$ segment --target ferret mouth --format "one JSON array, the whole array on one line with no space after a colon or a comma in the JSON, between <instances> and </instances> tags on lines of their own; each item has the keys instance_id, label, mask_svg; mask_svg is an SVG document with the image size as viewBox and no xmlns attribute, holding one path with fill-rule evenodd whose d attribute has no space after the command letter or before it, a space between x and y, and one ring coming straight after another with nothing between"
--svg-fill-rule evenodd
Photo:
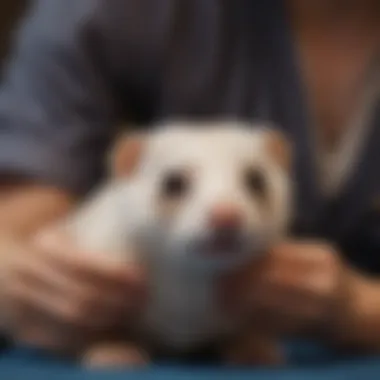
<instances>
[{"instance_id":1,"label":"ferret mouth","mask_svg":"<svg viewBox=\"0 0 380 380\"><path fill-rule=\"evenodd\" d=\"M212 257L232 257L243 250L243 240L241 236L235 235L223 234L219 234L213 236L202 242L201 249L202 253L207 256Z\"/></svg>"}]
</instances>

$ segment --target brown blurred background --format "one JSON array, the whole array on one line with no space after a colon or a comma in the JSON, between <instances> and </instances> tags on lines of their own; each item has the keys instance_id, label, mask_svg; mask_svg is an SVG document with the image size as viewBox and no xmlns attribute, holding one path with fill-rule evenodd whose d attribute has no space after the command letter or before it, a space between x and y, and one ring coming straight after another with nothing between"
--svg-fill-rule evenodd
<instances>
[{"instance_id":1,"label":"brown blurred background","mask_svg":"<svg viewBox=\"0 0 380 380\"><path fill-rule=\"evenodd\" d=\"M27 0L0 0L0 69L9 50L11 40L15 25L16 25L25 8L29 1Z\"/></svg>"}]
</instances>

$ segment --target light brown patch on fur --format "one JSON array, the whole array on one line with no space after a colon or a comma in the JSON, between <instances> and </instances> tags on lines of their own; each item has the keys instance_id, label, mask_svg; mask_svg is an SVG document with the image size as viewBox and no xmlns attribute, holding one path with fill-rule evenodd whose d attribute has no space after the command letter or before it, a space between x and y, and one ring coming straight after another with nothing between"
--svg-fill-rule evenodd
<instances>
[{"instance_id":1,"label":"light brown patch on fur","mask_svg":"<svg viewBox=\"0 0 380 380\"><path fill-rule=\"evenodd\" d=\"M145 366L148 364L149 360L147 354L136 346L125 343L114 343L110 342L110 343L99 344L87 350L83 356L82 363L85 367L94 369L103 368L133 368Z\"/></svg>"},{"instance_id":2,"label":"light brown patch on fur","mask_svg":"<svg viewBox=\"0 0 380 380\"><path fill-rule=\"evenodd\" d=\"M132 134L130 135L121 137L117 140L115 145L111 153L111 172L114 177L121 177L130 176L133 172L138 164L144 149L145 141L145 137L141 134Z\"/></svg>"},{"instance_id":3,"label":"light brown patch on fur","mask_svg":"<svg viewBox=\"0 0 380 380\"><path fill-rule=\"evenodd\" d=\"M267 139L266 141L268 150L277 163L287 170L290 169L292 157L290 144L288 140L283 133L277 130L271 130L267 132Z\"/></svg>"}]
</instances>

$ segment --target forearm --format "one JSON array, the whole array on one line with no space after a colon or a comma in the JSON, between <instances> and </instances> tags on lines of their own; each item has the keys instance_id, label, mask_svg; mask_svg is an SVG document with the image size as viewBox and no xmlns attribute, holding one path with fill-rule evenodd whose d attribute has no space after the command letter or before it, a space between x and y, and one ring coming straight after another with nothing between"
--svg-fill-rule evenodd
<instances>
[{"instance_id":1,"label":"forearm","mask_svg":"<svg viewBox=\"0 0 380 380\"><path fill-rule=\"evenodd\" d=\"M75 203L75 197L67 192L51 187L42 185L5 183L0 186L0 234L25 237L32 233L38 229L62 216L70 210Z\"/></svg>"},{"instance_id":2,"label":"forearm","mask_svg":"<svg viewBox=\"0 0 380 380\"><path fill-rule=\"evenodd\" d=\"M350 287L346 305L342 310L341 316L336 327L336 343L348 349L356 349L376 353L380 352L380 280L367 277L356 272L351 272Z\"/></svg>"}]
</instances>

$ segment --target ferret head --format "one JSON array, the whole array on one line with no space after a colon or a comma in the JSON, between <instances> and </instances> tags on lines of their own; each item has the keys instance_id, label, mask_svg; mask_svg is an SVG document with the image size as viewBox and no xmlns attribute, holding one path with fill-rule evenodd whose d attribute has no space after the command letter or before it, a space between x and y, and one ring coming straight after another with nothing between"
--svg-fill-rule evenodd
<instances>
[{"instance_id":1,"label":"ferret head","mask_svg":"<svg viewBox=\"0 0 380 380\"><path fill-rule=\"evenodd\" d=\"M133 189L137 211L136 229L149 260L170 260L183 266L215 271L226 271L260 256L271 244L284 235L290 219L291 198L290 151L287 141L279 132L259 125L246 125L241 123L225 122L211 125L171 124L147 134L121 139L113 155L113 174Z\"/></svg>"}]
</instances>

